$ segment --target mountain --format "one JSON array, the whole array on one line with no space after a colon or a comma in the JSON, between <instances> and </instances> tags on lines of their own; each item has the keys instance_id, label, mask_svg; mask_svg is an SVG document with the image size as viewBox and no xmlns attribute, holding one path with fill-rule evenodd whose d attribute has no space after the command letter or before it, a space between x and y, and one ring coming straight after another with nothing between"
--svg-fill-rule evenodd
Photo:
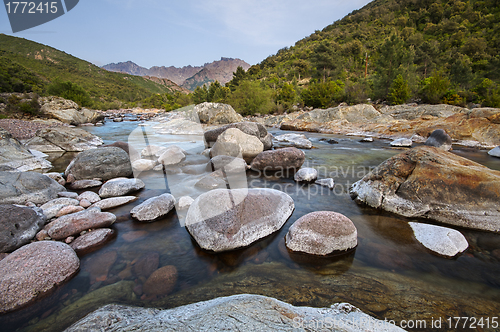
<instances>
[{"instance_id":1,"label":"mountain","mask_svg":"<svg viewBox=\"0 0 500 332\"><path fill-rule=\"evenodd\" d=\"M232 78L238 66L242 67L246 70L251 66L243 60L222 57L220 60L205 64L202 66L186 66L179 68L171 66L169 67L162 66L162 67L155 66L148 69L140 66L130 61L110 64L104 66L101 68L111 71L125 73L140 76L150 76L168 79L185 88L192 91L198 86L218 80L222 84L229 82Z\"/></svg>"},{"instance_id":2,"label":"mountain","mask_svg":"<svg viewBox=\"0 0 500 332\"><path fill-rule=\"evenodd\" d=\"M293 46L284 48L249 70L251 80L260 81L274 88L281 89L292 83L296 98L287 97L290 102L299 102L316 107L325 107L343 102L354 103L365 102L367 98L394 103L403 103L410 100L419 100L430 103L446 103L460 105L471 103L500 106L500 2L496 0L445 1L441 0L375 0L345 17L297 42ZM322 91L327 91L331 97L321 100ZM321 81L330 86L320 86Z\"/></svg>"},{"instance_id":3,"label":"mountain","mask_svg":"<svg viewBox=\"0 0 500 332\"><path fill-rule=\"evenodd\" d=\"M21 38L0 34L0 92L36 92L42 95L47 94L52 83L59 82L70 82L79 88L79 92L89 95L92 105L87 106L97 108L106 108L112 106L118 107L125 103L136 102L149 97L153 94L161 93L161 94L184 90L171 81L160 81L127 74L109 72L85 61L51 47Z\"/></svg>"},{"instance_id":4,"label":"mountain","mask_svg":"<svg viewBox=\"0 0 500 332\"><path fill-rule=\"evenodd\" d=\"M125 73L133 75L142 76L148 76L168 79L172 81L178 85L182 85L186 79L191 77L203 69L203 66L194 67L192 66L186 66L179 68L172 66L168 67L162 66L163 67L154 66L149 69L140 66L131 61L126 62L112 63L101 67L109 71Z\"/></svg>"}]
</instances>

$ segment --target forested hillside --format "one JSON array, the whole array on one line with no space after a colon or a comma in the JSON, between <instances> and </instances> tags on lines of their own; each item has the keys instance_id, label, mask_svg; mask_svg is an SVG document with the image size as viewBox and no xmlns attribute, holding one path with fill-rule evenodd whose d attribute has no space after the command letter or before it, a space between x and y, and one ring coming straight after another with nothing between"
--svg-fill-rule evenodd
<instances>
[{"instance_id":1,"label":"forested hillside","mask_svg":"<svg viewBox=\"0 0 500 332\"><path fill-rule=\"evenodd\" d=\"M264 100L269 93L276 109L286 109L297 103L314 107L327 107L336 105L341 102L354 103L366 102L369 97L374 101L398 104L413 101L432 103L445 103L465 106L472 103L500 107L500 0L445 1L437 0L375 0L361 9L297 42L294 46L282 49L228 84L235 91L235 86L242 83L253 91L248 97L259 96L263 105L269 102ZM254 111L263 112L264 108L254 106Z\"/></svg>"},{"instance_id":2,"label":"forested hillside","mask_svg":"<svg viewBox=\"0 0 500 332\"><path fill-rule=\"evenodd\" d=\"M101 109L120 106L137 102L158 93L164 94L173 92L174 88L163 85L141 77L118 73L109 72L94 65L48 46L20 38L0 34L0 92L35 92L40 95L53 94L73 100L83 106Z\"/></svg>"}]
</instances>

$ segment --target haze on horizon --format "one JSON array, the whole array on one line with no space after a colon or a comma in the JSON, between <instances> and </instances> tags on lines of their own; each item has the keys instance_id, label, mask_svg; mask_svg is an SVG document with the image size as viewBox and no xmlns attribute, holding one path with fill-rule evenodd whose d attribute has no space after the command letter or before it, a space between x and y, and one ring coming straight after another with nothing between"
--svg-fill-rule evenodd
<instances>
[{"instance_id":1,"label":"haze on horizon","mask_svg":"<svg viewBox=\"0 0 500 332\"><path fill-rule=\"evenodd\" d=\"M292 46L295 42L328 25L370 2L366 0L343 1L339 0L314 0L307 2L295 0L243 0L237 1L223 0L168 2L157 0L81 0L73 10L58 18L45 24L13 35L5 9L0 9L0 32L48 45L100 66L110 63L130 61L147 68L154 66L199 66L224 57L239 58L251 64L257 64L283 47Z\"/></svg>"}]
</instances>

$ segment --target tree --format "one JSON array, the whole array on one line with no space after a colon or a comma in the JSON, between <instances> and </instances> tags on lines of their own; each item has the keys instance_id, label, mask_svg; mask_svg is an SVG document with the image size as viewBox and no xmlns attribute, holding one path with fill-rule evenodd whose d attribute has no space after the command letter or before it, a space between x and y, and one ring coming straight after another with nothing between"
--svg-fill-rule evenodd
<instances>
[{"instance_id":1,"label":"tree","mask_svg":"<svg viewBox=\"0 0 500 332\"><path fill-rule=\"evenodd\" d=\"M428 78L424 79L423 83L422 94L422 99L426 102L434 104L440 103L447 92L450 85L450 81L442 70L433 72L432 76Z\"/></svg>"},{"instance_id":2,"label":"tree","mask_svg":"<svg viewBox=\"0 0 500 332\"><path fill-rule=\"evenodd\" d=\"M77 103L81 107L91 107L93 103L90 97L85 89L78 85L69 81L56 81L48 87L48 94L55 95L67 99L71 100Z\"/></svg>"},{"instance_id":3,"label":"tree","mask_svg":"<svg viewBox=\"0 0 500 332\"><path fill-rule=\"evenodd\" d=\"M238 66L236 72L233 73L233 77L231 81L227 83L227 86L232 90L230 91L235 91L238 86L239 86L240 82L246 79L247 78L247 74L244 69L240 66Z\"/></svg>"},{"instance_id":4,"label":"tree","mask_svg":"<svg viewBox=\"0 0 500 332\"><path fill-rule=\"evenodd\" d=\"M276 107L272 100L272 90L266 87L262 87L258 81L254 81L242 80L231 94L227 102L239 113L243 115L251 115L256 113L265 114L270 112Z\"/></svg>"},{"instance_id":5,"label":"tree","mask_svg":"<svg viewBox=\"0 0 500 332\"><path fill-rule=\"evenodd\" d=\"M333 106L337 102L341 102L344 97L344 89L345 85L340 81L331 81L329 82L311 83L308 88L303 90L301 94L301 98L306 106L311 106L317 108L325 108Z\"/></svg>"},{"instance_id":6,"label":"tree","mask_svg":"<svg viewBox=\"0 0 500 332\"><path fill-rule=\"evenodd\" d=\"M194 103L197 104L204 103L202 102L207 102L209 98L208 94L208 90L206 86L206 85L201 86L203 87L197 86L192 94L192 98Z\"/></svg>"},{"instance_id":7,"label":"tree","mask_svg":"<svg viewBox=\"0 0 500 332\"><path fill-rule=\"evenodd\" d=\"M331 42L327 41L323 41L314 49L313 62L316 68L316 77L322 77L325 83L326 79L337 74L340 70L340 56L337 52L336 48Z\"/></svg>"},{"instance_id":8,"label":"tree","mask_svg":"<svg viewBox=\"0 0 500 332\"><path fill-rule=\"evenodd\" d=\"M407 102L411 96L411 91L408 85L408 80L407 82L400 73L393 82L390 89L389 94L389 101L395 105L399 104L403 104Z\"/></svg>"}]
</instances>

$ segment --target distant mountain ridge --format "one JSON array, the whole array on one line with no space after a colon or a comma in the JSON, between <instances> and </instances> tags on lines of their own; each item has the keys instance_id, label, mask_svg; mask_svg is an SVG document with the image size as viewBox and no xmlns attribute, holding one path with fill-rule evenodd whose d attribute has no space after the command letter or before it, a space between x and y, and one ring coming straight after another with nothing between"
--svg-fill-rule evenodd
<instances>
[{"instance_id":1,"label":"distant mountain ridge","mask_svg":"<svg viewBox=\"0 0 500 332\"><path fill-rule=\"evenodd\" d=\"M168 79L182 87L192 91L197 87L217 80L222 84L229 82L232 78L234 73L239 65L246 70L251 66L247 63L240 59L227 58L221 57L221 59L210 63L206 63L202 66L185 66L180 68L172 66L154 66L149 69L138 65L131 61L107 64L107 65L100 67L109 71L125 73L132 75L156 77L162 79Z\"/></svg>"}]
</instances>

